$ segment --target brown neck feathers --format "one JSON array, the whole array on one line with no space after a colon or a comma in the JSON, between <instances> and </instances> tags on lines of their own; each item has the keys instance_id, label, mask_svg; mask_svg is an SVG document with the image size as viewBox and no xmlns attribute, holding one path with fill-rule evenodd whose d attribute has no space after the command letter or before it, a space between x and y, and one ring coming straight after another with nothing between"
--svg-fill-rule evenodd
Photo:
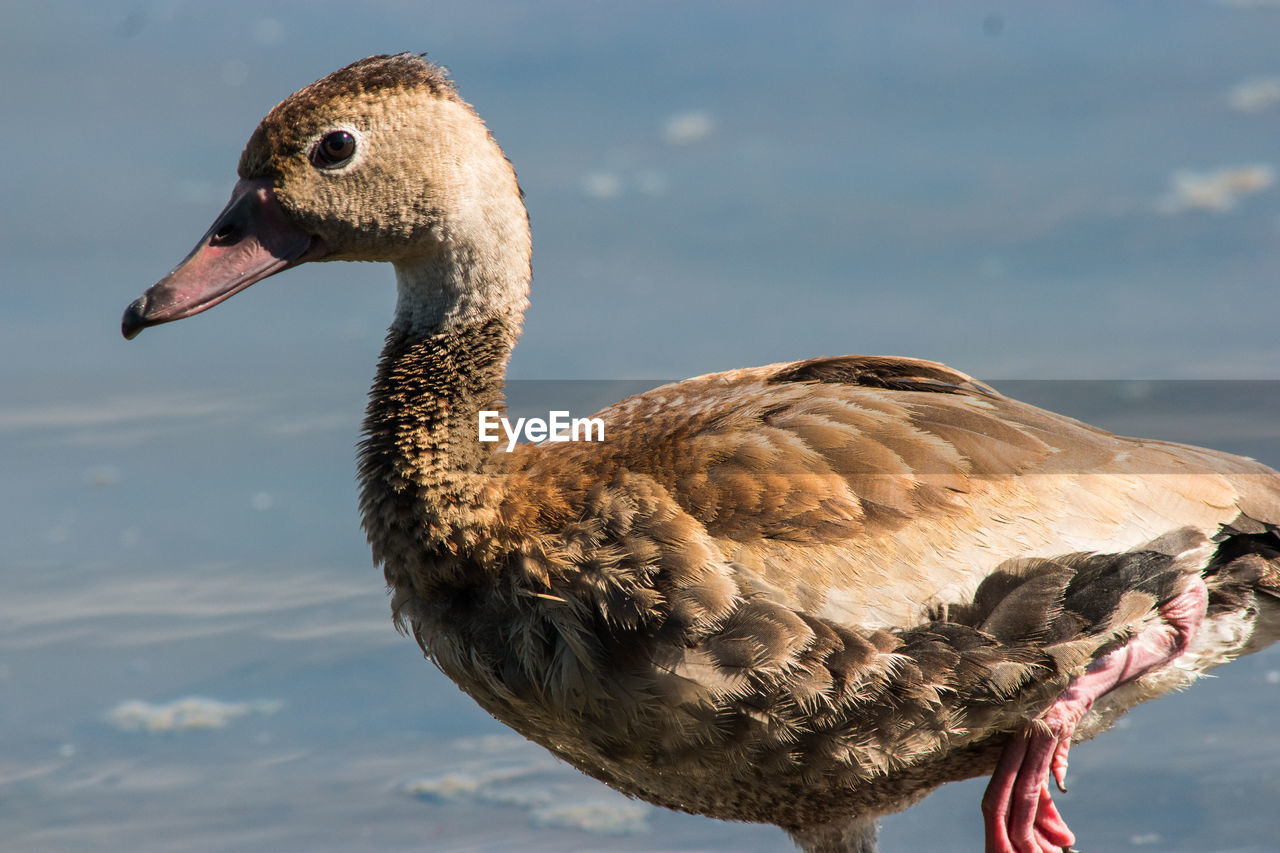
<instances>
[{"instance_id":1,"label":"brown neck feathers","mask_svg":"<svg viewBox=\"0 0 1280 853\"><path fill-rule=\"evenodd\" d=\"M389 584L399 587L421 573L419 563L463 556L481 534L477 517L489 478L479 470L496 445L479 442L478 417L480 410L504 410L504 375L519 327L509 318L491 318L481 323L422 335L393 330L387 338L367 407L359 459L360 501L365 530L377 562L384 564Z\"/></svg>"}]
</instances>

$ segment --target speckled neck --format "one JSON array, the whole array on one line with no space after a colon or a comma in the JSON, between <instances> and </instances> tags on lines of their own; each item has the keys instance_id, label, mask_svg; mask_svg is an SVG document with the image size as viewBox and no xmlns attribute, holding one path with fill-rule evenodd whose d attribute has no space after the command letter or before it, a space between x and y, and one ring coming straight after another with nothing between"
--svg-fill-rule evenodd
<instances>
[{"instance_id":1,"label":"speckled neck","mask_svg":"<svg viewBox=\"0 0 1280 853\"><path fill-rule=\"evenodd\" d=\"M405 590L419 580L439 574L428 563L450 559L467 550L480 535L477 519L490 478L478 471L496 445L478 441L478 412L484 409L504 410L504 370L520 329L514 317L492 317L483 321L425 333L394 328L388 334L366 412L359 464L362 520L376 560L384 565L389 585Z\"/></svg>"}]
</instances>

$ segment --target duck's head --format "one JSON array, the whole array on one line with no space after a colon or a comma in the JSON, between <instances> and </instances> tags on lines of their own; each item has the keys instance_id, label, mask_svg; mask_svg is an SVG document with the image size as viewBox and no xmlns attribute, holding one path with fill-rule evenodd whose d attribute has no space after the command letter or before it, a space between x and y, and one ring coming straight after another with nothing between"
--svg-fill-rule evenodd
<instances>
[{"instance_id":1,"label":"duck's head","mask_svg":"<svg viewBox=\"0 0 1280 853\"><path fill-rule=\"evenodd\" d=\"M242 155L231 201L182 263L127 308L121 330L130 339L144 328L198 314L266 277L310 260L386 261L395 264L400 288L397 324L434 327L479 315L522 313L529 279L530 242L527 218L512 169L478 117L458 95L442 70L413 53L362 59L297 92L271 110L254 131Z\"/></svg>"}]
</instances>

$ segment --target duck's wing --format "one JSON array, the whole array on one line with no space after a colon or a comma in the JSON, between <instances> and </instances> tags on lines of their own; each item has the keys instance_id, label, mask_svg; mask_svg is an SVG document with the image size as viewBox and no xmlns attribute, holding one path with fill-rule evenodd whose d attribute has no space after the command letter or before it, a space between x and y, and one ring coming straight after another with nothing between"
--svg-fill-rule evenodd
<instances>
[{"instance_id":1,"label":"duck's wing","mask_svg":"<svg viewBox=\"0 0 1280 853\"><path fill-rule=\"evenodd\" d=\"M912 359L846 356L716 374L668 385L620 402L596 414L606 425L603 444L563 443L524 448L522 470L568 491L597 489L622 477L643 484L692 519L734 569L741 587L805 612L853 624L881 627L909 626L940 607L970 601L984 579L1009 559L1054 558L1077 553L1125 553L1186 529L1214 539L1227 525L1246 533L1280 522L1280 476L1251 460L1188 446L1124 438L1013 400L942 364Z\"/></svg>"}]
</instances>

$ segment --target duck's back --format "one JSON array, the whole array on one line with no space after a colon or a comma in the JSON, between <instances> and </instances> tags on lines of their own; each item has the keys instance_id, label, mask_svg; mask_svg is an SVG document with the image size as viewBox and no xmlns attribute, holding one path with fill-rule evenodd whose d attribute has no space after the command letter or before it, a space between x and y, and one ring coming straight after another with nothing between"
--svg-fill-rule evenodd
<instances>
[{"instance_id":1,"label":"duck's back","mask_svg":"<svg viewBox=\"0 0 1280 853\"><path fill-rule=\"evenodd\" d=\"M941 364L911 359L848 356L719 373L675 383L626 399L593 415L604 423L604 442L543 443L492 456L491 465L512 475L507 503L544 506L541 525L547 533L564 516L582 512L580 495L608 491L613 480L644 484L694 522L752 591L808 613L871 627L903 627L947 603L969 600L981 579L1010 558L1053 557L1074 552L1126 552L1186 528L1214 538L1225 526L1252 534L1280 521L1280 474L1250 459L1185 445L1122 437L1014 400Z\"/></svg>"}]
</instances>

